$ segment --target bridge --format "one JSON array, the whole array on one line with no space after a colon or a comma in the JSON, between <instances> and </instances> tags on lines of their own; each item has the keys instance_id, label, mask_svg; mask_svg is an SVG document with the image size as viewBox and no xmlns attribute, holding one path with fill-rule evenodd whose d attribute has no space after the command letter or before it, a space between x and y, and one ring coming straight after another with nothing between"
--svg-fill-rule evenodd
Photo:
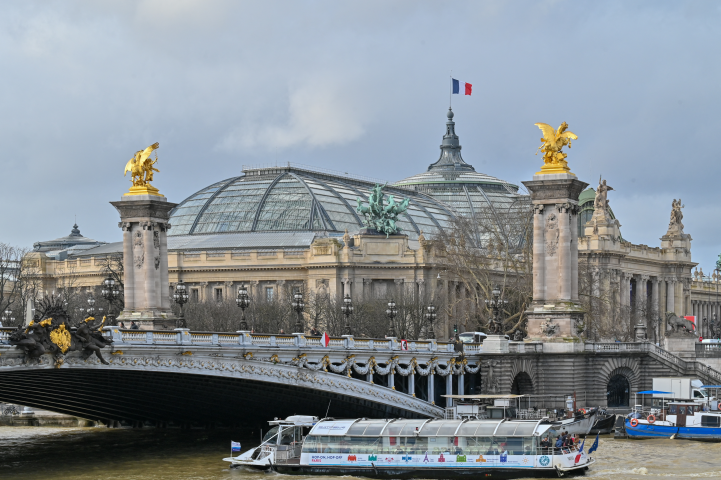
<instances>
[{"instance_id":1,"label":"bridge","mask_svg":"<svg viewBox=\"0 0 721 480\"><path fill-rule=\"evenodd\" d=\"M650 343L571 343L509 342L509 353L484 352L481 344L465 344L462 356L451 343L428 340L408 341L406 350L395 338L372 339L349 336L331 338L329 346L323 346L317 336L195 332L184 329L156 331L120 330L116 327L105 327L106 335L113 337L113 345L103 350L107 366L94 356L84 360L78 352L67 353L59 366L47 353L38 360L25 360L23 352L7 343L11 329L0 329L0 402L15 403L101 421L109 425L200 426L231 425L295 414L344 417L433 417L443 415L446 400L442 395L453 393L509 393L553 395L583 392L587 405L606 405L609 387L615 377L627 382L627 400L634 392L651 389L653 376L693 376L707 383L721 384L721 373L696 360L682 359Z\"/></svg>"}]
</instances>

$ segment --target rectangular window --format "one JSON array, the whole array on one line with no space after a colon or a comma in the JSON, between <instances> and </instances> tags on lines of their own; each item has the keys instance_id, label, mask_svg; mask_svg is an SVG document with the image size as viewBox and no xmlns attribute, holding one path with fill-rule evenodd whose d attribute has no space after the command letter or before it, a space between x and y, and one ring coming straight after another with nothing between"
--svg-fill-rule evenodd
<instances>
[{"instance_id":1,"label":"rectangular window","mask_svg":"<svg viewBox=\"0 0 721 480\"><path fill-rule=\"evenodd\" d=\"M223 300L223 289L221 288L216 288L214 289L215 295L215 300L218 302L222 302Z\"/></svg>"},{"instance_id":2,"label":"rectangular window","mask_svg":"<svg viewBox=\"0 0 721 480\"><path fill-rule=\"evenodd\" d=\"M702 415L701 422L701 426L704 427L720 427L721 425L721 417L718 416Z\"/></svg>"},{"instance_id":3,"label":"rectangular window","mask_svg":"<svg viewBox=\"0 0 721 480\"><path fill-rule=\"evenodd\" d=\"M274 290L273 287L266 287L266 300L269 302L273 301Z\"/></svg>"},{"instance_id":4,"label":"rectangular window","mask_svg":"<svg viewBox=\"0 0 721 480\"><path fill-rule=\"evenodd\" d=\"M194 288L190 290L191 296L190 294L191 300L191 301L196 302L200 301L199 300L199 290L196 288Z\"/></svg>"}]
</instances>

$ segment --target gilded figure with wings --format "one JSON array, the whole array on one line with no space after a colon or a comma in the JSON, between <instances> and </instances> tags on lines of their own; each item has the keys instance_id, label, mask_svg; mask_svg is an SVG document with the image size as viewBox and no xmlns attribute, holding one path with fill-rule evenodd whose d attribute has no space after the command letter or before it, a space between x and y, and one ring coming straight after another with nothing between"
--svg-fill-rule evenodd
<instances>
[{"instance_id":1,"label":"gilded figure with wings","mask_svg":"<svg viewBox=\"0 0 721 480\"><path fill-rule=\"evenodd\" d=\"M157 142L143 150L136 152L133 158L128 161L125 167L125 176L129 172L131 172L133 186L147 186L153 179L153 172L159 172L159 170L153 167L157 160L157 151L156 154L156 159L152 160L150 157L151 153L160 147Z\"/></svg>"},{"instance_id":2,"label":"gilded figure with wings","mask_svg":"<svg viewBox=\"0 0 721 480\"><path fill-rule=\"evenodd\" d=\"M567 123L563 122L557 130L545 123L536 123L535 125L539 127L543 133L541 140L542 144L538 149L543 153L544 161L544 165L542 168L542 173L571 173L566 160L567 155L561 151L567 145L571 149L571 140L575 140L578 138L574 133L567 131L568 127Z\"/></svg>"}]
</instances>

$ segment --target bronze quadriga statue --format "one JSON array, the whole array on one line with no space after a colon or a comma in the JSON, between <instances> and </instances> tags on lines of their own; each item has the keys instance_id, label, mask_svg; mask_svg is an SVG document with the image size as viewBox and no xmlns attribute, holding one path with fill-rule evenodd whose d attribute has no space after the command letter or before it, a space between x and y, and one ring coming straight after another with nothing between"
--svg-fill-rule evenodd
<instances>
[{"instance_id":1,"label":"bronze quadriga statue","mask_svg":"<svg viewBox=\"0 0 721 480\"><path fill-rule=\"evenodd\" d=\"M65 354L70 351L82 351L82 356L85 360L94 353L103 364L108 364L102 356L101 349L112 344L112 340L102 335L101 330L105 322L105 318L98 322L92 317L88 317L77 326L70 326L69 317L62 304L60 299L50 297L41 301L37 307L40 315L27 326L20 326L9 337L9 343L24 351L25 355L25 361L38 359L45 354L49 354L53 356L56 368L63 364Z\"/></svg>"}]
</instances>

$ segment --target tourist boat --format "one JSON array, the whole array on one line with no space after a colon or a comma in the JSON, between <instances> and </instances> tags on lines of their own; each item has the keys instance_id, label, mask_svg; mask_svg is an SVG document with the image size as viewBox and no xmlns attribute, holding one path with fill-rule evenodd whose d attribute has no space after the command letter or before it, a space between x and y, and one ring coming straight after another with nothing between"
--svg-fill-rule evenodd
<instances>
[{"instance_id":1,"label":"tourist boat","mask_svg":"<svg viewBox=\"0 0 721 480\"><path fill-rule=\"evenodd\" d=\"M269 422L272 427L262 438L261 444L237 456L222 459L231 463L231 467L249 467L253 469L264 470L269 468L280 459L290 458L299 455L303 439L318 421L318 417L294 415L282 420L277 419Z\"/></svg>"},{"instance_id":2,"label":"tourist boat","mask_svg":"<svg viewBox=\"0 0 721 480\"><path fill-rule=\"evenodd\" d=\"M314 475L347 475L377 478L450 478L478 475L498 478L551 477L584 473L595 460L586 453L590 445L558 449L541 447L541 442L553 426L544 420L497 420L395 419L387 420L362 418L353 420L322 419L314 425L300 447L287 449L285 456L277 449L273 459L267 462L271 469L283 474ZM237 466L238 459L252 456L256 448L237 457L227 459Z\"/></svg>"}]
</instances>

